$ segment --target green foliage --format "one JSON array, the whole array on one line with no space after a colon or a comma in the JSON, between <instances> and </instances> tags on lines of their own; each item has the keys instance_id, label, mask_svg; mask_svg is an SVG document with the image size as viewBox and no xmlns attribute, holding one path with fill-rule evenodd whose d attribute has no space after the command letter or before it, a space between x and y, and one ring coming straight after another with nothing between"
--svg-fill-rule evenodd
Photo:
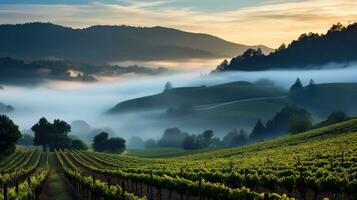
<instances>
[{"instance_id":1,"label":"green foliage","mask_svg":"<svg viewBox=\"0 0 357 200\"><path fill-rule=\"evenodd\" d=\"M221 141L217 138L214 137L214 132L211 130L207 130L202 133L202 134L195 136L197 135L190 135L186 136L183 142L182 146L185 150L189 150L202 149L212 147L217 147L221 145Z\"/></svg>"},{"instance_id":2,"label":"green foliage","mask_svg":"<svg viewBox=\"0 0 357 200\"><path fill-rule=\"evenodd\" d=\"M34 142L33 140L34 145L40 145L42 146L44 151L46 150L49 145L51 151L52 151L56 148L61 149L68 148L70 144L71 141L67 134L71 131L71 126L64 121L57 119L55 119L53 123L48 122L46 118L41 118L38 123L35 124L31 129L34 133Z\"/></svg>"},{"instance_id":3,"label":"green foliage","mask_svg":"<svg viewBox=\"0 0 357 200\"><path fill-rule=\"evenodd\" d=\"M312 128L312 120L309 116L305 116L301 117L302 116L296 117L298 116L291 116L293 117L289 118L288 132L291 133L295 134L296 133L304 132Z\"/></svg>"},{"instance_id":4,"label":"green foliage","mask_svg":"<svg viewBox=\"0 0 357 200\"><path fill-rule=\"evenodd\" d=\"M184 132L177 128L170 128L166 129L161 138L157 141L157 145L160 147L168 147L173 148L178 147L182 147L182 144L185 138L188 134L185 132Z\"/></svg>"},{"instance_id":5,"label":"green foliage","mask_svg":"<svg viewBox=\"0 0 357 200\"><path fill-rule=\"evenodd\" d=\"M21 138L21 134L18 127L10 118L5 115L0 115L0 158L4 156L5 155L11 154L15 149L15 145L20 138Z\"/></svg>"},{"instance_id":6,"label":"green foliage","mask_svg":"<svg viewBox=\"0 0 357 200\"><path fill-rule=\"evenodd\" d=\"M71 142L71 144L69 148L69 149L78 150L88 150L88 145L81 140L79 139L73 139Z\"/></svg>"},{"instance_id":7,"label":"green foliage","mask_svg":"<svg viewBox=\"0 0 357 200\"><path fill-rule=\"evenodd\" d=\"M101 132L101 133L94 137L92 146L95 151L99 151L110 152L120 153L124 151L126 148L126 142L123 138L117 137L109 138L109 134L105 132Z\"/></svg>"}]
</instances>

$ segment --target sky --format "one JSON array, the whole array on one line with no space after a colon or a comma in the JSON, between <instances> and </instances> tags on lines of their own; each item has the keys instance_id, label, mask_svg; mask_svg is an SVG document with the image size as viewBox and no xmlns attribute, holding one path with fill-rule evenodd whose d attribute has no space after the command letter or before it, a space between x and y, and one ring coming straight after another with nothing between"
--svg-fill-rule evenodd
<instances>
[{"instance_id":1,"label":"sky","mask_svg":"<svg viewBox=\"0 0 357 200\"><path fill-rule=\"evenodd\" d=\"M289 43L303 33L312 32L325 33L333 23L341 22L346 25L353 22L357 22L357 0L351 0L133 0L7 0L0 0L0 23L5 24L21 23L38 21L43 22L50 22L70 27L81 28L97 24L143 26L164 26L192 32L207 33L220 37L226 40L242 44L253 45L262 44L276 49L281 43Z\"/></svg>"}]
</instances>

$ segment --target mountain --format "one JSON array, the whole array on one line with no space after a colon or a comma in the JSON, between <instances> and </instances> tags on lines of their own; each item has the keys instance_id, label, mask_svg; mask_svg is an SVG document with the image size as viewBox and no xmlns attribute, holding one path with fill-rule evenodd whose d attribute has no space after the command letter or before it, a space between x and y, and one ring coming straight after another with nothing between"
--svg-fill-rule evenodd
<instances>
[{"instance_id":1,"label":"mountain","mask_svg":"<svg viewBox=\"0 0 357 200\"><path fill-rule=\"evenodd\" d=\"M119 26L93 26L82 29L75 29L49 23L26 23L28 24L6 25L0 25L0 57L12 57L26 59L58 58L63 59L79 61L102 61L137 60L183 59L186 58L217 58L236 55L242 53L249 48L262 48L267 53L273 50L264 46L248 46L234 43L223 40L217 37L206 34L186 32L174 29L161 27L141 27Z\"/></svg>"},{"instance_id":2,"label":"mountain","mask_svg":"<svg viewBox=\"0 0 357 200\"><path fill-rule=\"evenodd\" d=\"M339 23L331 27L326 34L319 35L315 33L303 34L297 39L287 46L283 45L277 50L265 56L261 51L252 49L248 50L241 55L234 58L229 62L225 60L223 63L218 66L215 72L228 71L256 71L274 69L293 69L320 68L327 64L336 63L340 66L347 67L352 62L357 61L357 54L354 52L357 45L357 23L345 27Z\"/></svg>"}]
</instances>

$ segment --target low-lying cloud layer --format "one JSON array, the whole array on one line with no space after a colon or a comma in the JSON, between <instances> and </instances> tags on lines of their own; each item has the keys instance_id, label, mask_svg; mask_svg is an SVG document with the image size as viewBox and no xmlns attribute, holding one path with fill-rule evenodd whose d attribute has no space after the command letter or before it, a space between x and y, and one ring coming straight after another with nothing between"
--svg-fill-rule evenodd
<instances>
[{"instance_id":1,"label":"low-lying cloud layer","mask_svg":"<svg viewBox=\"0 0 357 200\"><path fill-rule=\"evenodd\" d=\"M162 92L167 81L170 81L174 87L212 85L241 80L244 80L253 82L260 79L269 79L274 81L278 85L288 88L295 81L297 77L301 77L303 84L307 84L311 78L317 83L334 82L357 82L356 74L357 68L352 66L350 68L340 69L313 70L297 71L283 71L285 70L254 72L241 72L223 73L219 75L209 76L202 76L209 68L204 70L192 72L187 71L174 75L135 78L124 81L108 82L104 83L100 82L95 84L85 85L79 88L66 88L66 86L61 87L60 83L53 82L52 84L56 84L56 89L43 85L39 87L31 88L16 87L6 86L5 89L0 91L0 102L14 106L16 110L9 115L19 125L21 129L28 129L41 117L47 117L50 121L55 118L59 118L70 122L74 120L85 120L93 128L110 127L119 135L128 138L134 135L138 135L144 138L157 137L167 128L175 126L175 123L160 125L156 119L147 117L149 113L140 113L124 116L105 116L103 113L121 101ZM190 132L186 127L179 127L184 130ZM158 110L156 114L166 112ZM196 131L191 133L200 133Z\"/></svg>"}]
</instances>

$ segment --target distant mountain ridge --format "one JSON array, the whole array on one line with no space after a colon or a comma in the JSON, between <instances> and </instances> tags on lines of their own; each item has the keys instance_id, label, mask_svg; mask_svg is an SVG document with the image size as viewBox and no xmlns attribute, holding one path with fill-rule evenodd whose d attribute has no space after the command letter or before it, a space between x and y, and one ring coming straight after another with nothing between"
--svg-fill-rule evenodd
<instances>
[{"instance_id":1,"label":"distant mountain ridge","mask_svg":"<svg viewBox=\"0 0 357 200\"><path fill-rule=\"evenodd\" d=\"M338 63L340 67L347 67L352 62L357 61L357 55L355 51L357 44L357 22L346 27L339 23L331 27L326 34L322 34L320 35L316 33L303 34L297 39L287 46L283 45L277 50L268 55L264 55L261 51L250 49L243 53L242 55L232 58L230 62L226 60L219 65L215 71L215 72L228 71L256 71L274 69L303 69L321 67L324 65Z\"/></svg>"},{"instance_id":2,"label":"distant mountain ridge","mask_svg":"<svg viewBox=\"0 0 357 200\"><path fill-rule=\"evenodd\" d=\"M249 48L262 48L267 53L273 50L264 46L250 46L232 43L211 35L206 34L185 32L175 29L160 27L143 27L119 26L105 26L99 25L81 29L75 29L49 23L26 23L28 24L6 25L0 25L0 57L11 57L23 59L32 59L55 58L79 61L98 61L100 62L126 60L151 60L174 59L209 58L230 57L234 55L241 54Z\"/></svg>"}]
</instances>

